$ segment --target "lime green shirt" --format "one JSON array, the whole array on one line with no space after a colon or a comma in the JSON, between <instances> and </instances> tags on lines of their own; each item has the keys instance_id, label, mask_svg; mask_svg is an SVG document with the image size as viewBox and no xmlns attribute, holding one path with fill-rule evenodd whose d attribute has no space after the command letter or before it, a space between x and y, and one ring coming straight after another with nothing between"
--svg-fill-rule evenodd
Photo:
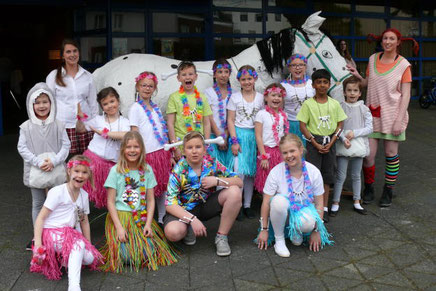
<instances>
[{"instance_id":1,"label":"lime green shirt","mask_svg":"<svg viewBox=\"0 0 436 291\"><path fill-rule=\"evenodd\" d=\"M187 132L185 121L183 114L183 106L182 99L178 90L170 95L166 112L168 114L175 113L175 125L174 123L175 133L176 137L183 139ZM212 111L209 104L207 99L204 94L200 93L201 98L203 103L203 117L201 121L200 133L204 134L203 123L204 117L207 116L212 115ZM191 111L196 110L196 100L194 92L193 94L187 95L188 103ZM194 131L196 127L194 121L192 125Z\"/></svg>"},{"instance_id":2,"label":"lime green shirt","mask_svg":"<svg viewBox=\"0 0 436 291\"><path fill-rule=\"evenodd\" d=\"M341 106L339 102L332 98L328 96L328 101L323 104L317 102L315 98L310 98L305 101L297 115L297 119L302 122L306 123L307 128L309 132L315 135L325 136L333 134L336 130L338 122L344 121L347 117Z\"/></svg>"}]
</instances>

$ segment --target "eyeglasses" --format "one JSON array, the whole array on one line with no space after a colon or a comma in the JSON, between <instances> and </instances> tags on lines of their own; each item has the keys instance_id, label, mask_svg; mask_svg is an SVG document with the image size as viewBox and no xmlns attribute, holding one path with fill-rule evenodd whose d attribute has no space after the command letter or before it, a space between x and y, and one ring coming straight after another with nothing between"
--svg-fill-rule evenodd
<instances>
[{"instance_id":1,"label":"eyeglasses","mask_svg":"<svg viewBox=\"0 0 436 291\"><path fill-rule=\"evenodd\" d=\"M290 64L290 67L295 68L302 68L306 66L306 64Z\"/></svg>"},{"instance_id":2,"label":"eyeglasses","mask_svg":"<svg viewBox=\"0 0 436 291\"><path fill-rule=\"evenodd\" d=\"M151 85L143 84L139 86L142 88L153 89L155 88L154 85Z\"/></svg>"}]
</instances>

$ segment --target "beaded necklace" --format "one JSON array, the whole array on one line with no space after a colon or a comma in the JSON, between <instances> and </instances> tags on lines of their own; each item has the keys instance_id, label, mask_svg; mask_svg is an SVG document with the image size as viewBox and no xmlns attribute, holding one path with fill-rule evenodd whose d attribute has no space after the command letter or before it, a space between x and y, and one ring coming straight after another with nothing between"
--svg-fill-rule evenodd
<instances>
[{"instance_id":1,"label":"beaded necklace","mask_svg":"<svg viewBox=\"0 0 436 291\"><path fill-rule=\"evenodd\" d=\"M186 93L185 92L183 86L181 86L179 90L179 92L183 106L183 113L185 124L186 127L188 132L193 131L192 124L192 122L195 122L195 127L196 131L201 131L201 126L203 110L203 102L201 97L200 94L195 86L194 85L194 90L196 101L196 107L197 108L192 111L190 109ZM195 120L194 118L195 115Z\"/></svg>"},{"instance_id":2,"label":"beaded necklace","mask_svg":"<svg viewBox=\"0 0 436 291\"><path fill-rule=\"evenodd\" d=\"M138 193L134 189L138 188L137 182L130 176L130 171L127 167L125 170L125 190L122 196L124 202L127 203L132 210L132 215L136 225L140 228L144 225L147 219L146 202L146 190L145 185L144 170L140 168L139 170L140 180L139 186L140 192L140 198L138 197ZM136 209L135 205L139 198L140 200L140 204L139 211Z\"/></svg>"},{"instance_id":3,"label":"beaded necklace","mask_svg":"<svg viewBox=\"0 0 436 291\"><path fill-rule=\"evenodd\" d=\"M313 191L312 187L307 170L306 164L304 160L302 162L302 172L304 179L304 190L300 192L294 192L292 184L292 180L291 176L290 169L287 163L285 163L285 170L288 187L288 196L290 204L290 209L295 212L297 212L313 203L314 199ZM296 195L301 196L305 191L308 197L304 201L296 202L295 197Z\"/></svg>"},{"instance_id":4,"label":"beaded necklace","mask_svg":"<svg viewBox=\"0 0 436 291\"><path fill-rule=\"evenodd\" d=\"M139 99L138 103L141 105L145 112L147 116L149 121L153 128L153 132L160 145L162 146L167 143L168 143L168 130L166 124L166 123L160 110L159 107L150 100L149 103L152 108L156 113L158 115L159 121L162 126L162 129L163 135L160 134L159 130L155 121L152 116L152 112L148 109L144 101Z\"/></svg>"},{"instance_id":5,"label":"beaded necklace","mask_svg":"<svg viewBox=\"0 0 436 291\"><path fill-rule=\"evenodd\" d=\"M223 102L224 99L223 99L221 91L216 82L215 82L213 86L218 98L219 104L218 103L219 108L218 113L219 111L219 116L221 127L224 131L227 127L225 115L225 110ZM225 98L226 102L226 106L228 104L232 91L230 84L228 84L227 87L227 97Z\"/></svg>"},{"instance_id":6,"label":"beaded necklace","mask_svg":"<svg viewBox=\"0 0 436 291\"><path fill-rule=\"evenodd\" d=\"M284 132L282 133L286 134L288 132L289 128L289 123L287 119L287 115L285 113L281 108L278 109L278 113L276 112L267 105L266 104L265 109L266 111L273 116L274 120L273 126L272 127L274 138L276 142L277 146L279 143L279 128L280 118L279 114L282 116L284 124Z\"/></svg>"}]
</instances>

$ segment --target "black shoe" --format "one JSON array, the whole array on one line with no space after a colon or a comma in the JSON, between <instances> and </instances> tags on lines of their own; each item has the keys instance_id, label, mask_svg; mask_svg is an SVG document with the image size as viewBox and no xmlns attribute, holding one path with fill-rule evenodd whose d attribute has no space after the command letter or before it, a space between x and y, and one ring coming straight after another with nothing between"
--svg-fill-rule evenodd
<instances>
[{"instance_id":1,"label":"black shoe","mask_svg":"<svg viewBox=\"0 0 436 291\"><path fill-rule=\"evenodd\" d=\"M26 246L26 251L32 251L33 244L34 244L33 240L31 240Z\"/></svg>"},{"instance_id":2,"label":"black shoe","mask_svg":"<svg viewBox=\"0 0 436 291\"><path fill-rule=\"evenodd\" d=\"M331 217L336 217L339 210L335 211L330 210L329 215Z\"/></svg>"},{"instance_id":3,"label":"black shoe","mask_svg":"<svg viewBox=\"0 0 436 291\"><path fill-rule=\"evenodd\" d=\"M362 197L363 203L364 204L369 204L373 202L374 200L374 189L373 184L366 184L365 182L365 186Z\"/></svg>"},{"instance_id":4,"label":"black shoe","mask_svg":"<svg viewBox=\"0 0 436 291\"><path fill-rule=\"evenodd\" d=\"M239 213L236 219L236 220L241 221L245 220L244 219L243 209L241 208Z\"/></svg>"},{"instance_id":5,"label":"black shoe","mask_svg":"<svg viewBox=\"0 0 436 291\"><path fill-rule=\"evenodd\" d=\"M392 188L390 188L385 185L384 184L383 192L382 196L379 202L379 206L382 207L389 207L392 203L392 194L393 196Z\"/></svg>"},{"instance_id":6,"label":"black shoe","mask_svg":"<svg viewBox=\"0 0 436 291\"><path fill-rule=\"evenodd\" d=\"M327 211L324 211L323 219L324 223L328 223L329 221L329 216Z\"/></svg>"},{"instance_id":7,"label":"black shoe","mask_svg":"<svg viewBox=\"0 0 436 291\"><path fill-rule=\"evenodd\" d=\"M254 210L248 207L249 208L243 208L243 212L247 218L252 219L256 217L256 214Z\"/></svg>"},{"instance_id":8,"label":"black shoe","mask_svg":"<svg viewBox=\"0 0 436 291\"><path fill-rule=\"evenodd\" d=\"M353 210L358 213L362 215L367 215L367 210L365 209L358 209L354 207L353 206Z\"/></svg>"}]
</instances>

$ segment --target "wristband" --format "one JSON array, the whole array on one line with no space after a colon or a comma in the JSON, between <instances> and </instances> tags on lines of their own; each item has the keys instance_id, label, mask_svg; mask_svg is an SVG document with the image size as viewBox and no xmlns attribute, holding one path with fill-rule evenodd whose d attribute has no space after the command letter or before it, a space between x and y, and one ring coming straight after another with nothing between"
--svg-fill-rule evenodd
<instances>
[{"instance_id":1,"label":"wristband","mask_svg":"<svg viewBox=\"0 0 436 291\"><path fill-rule=\"evenodd\" d=\"M101 136L104 137L102 138L108 139L108 135L109 129L105 128L102 130Z\"/></svg>"},{"instance_id":2,"label":"wristband","mask_svg":"<svg viewBox=\"0 0 436 291\"><path fill-rule=\"evenodd\" d=\"M88 115L85 113L83 113L83 117L81 117L81 116L77 114L76 116L79 121L86 121L88 119Z\"/></svg>"},{"instance_id":3,"label":"wristband","mask_svg":"<svg viewBox=\"0 0 436 291\"><path fill-rule=\"evenodd\" d=\"M40 264L40 262L44 261L46 257L46 248L43 246L41 246L37 248L38 249L34 248L32 249L33 255L31 263L34 264Z\"/></svg>"},{"instance_id":4,"label":"wristband","mask_svg":"<svg viewBox=\"0 0 436 291\"><path fill-rule=\"evenodd\" d=\"M342 131L342 129L339 129L335 134L336 137L339 137Z\"/></svg>"},{"instance_id":5,"label":"wristband","mask_svg":"<svg viewBox=\"0 0 436 291\"><path fill-rule=\"evenodd\" d=\"M179 221L189 225L190 224L191 224L196 217L197 216L193 215L191 216L193 217L189 218L185 216L182 217L184 218L180 218Z\"/></svg>"},{"instance_id":6,"label":"wristband","mask_svg":"<svg viewBox=\"0 0 436 291\"><path fill-rule=\"evenodd\" d=\"M260 160L269 160L271 156L270 155L269 153L264 153L266 154L259 155L256 157Z\"/></svg>"},{"instance_id":7,"label":"wristband","mask_svg":"<svg viewBox=\"0 0 436 291\"><path fill-rule=\"evenodd\" d=\"M220 134L221 138L222 136L224 140L226 140L226 136L227 137L225 133Z\"/></svg>"},{"instance_id":8,"label":"wristband","mask_svg":"<svg viewBox=\"0 0 436 291\"><path fill-rule=\"evenodd\" d=\"M239 139L236 137L231 137L230 139L229 137L229 142L231 145L238 144L239 144Z\"/></svg>"}]
</instances>

